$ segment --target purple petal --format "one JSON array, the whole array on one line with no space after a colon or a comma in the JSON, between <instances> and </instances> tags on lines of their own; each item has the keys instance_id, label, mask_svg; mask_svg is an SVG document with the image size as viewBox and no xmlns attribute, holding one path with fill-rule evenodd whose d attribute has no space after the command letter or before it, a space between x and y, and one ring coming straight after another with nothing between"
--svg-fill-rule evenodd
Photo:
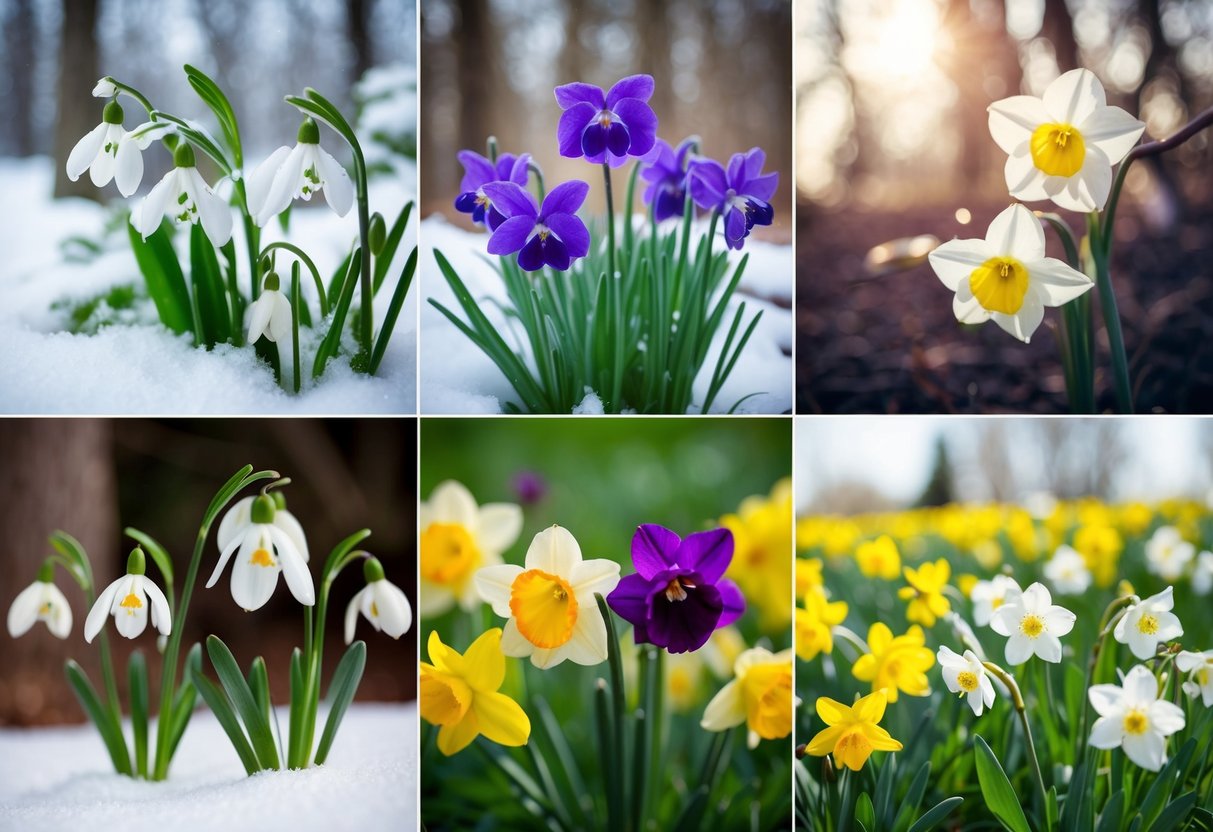
<instances>
[{"instance_id":1,"label":"purple petal","mask_svg":"<svg viewBox=\"0 0 1213 832\"><path fill-rule=\"evenodd\" d=\"M639 526L634 534L631 545L632 560L637 572L647 579L651 579L659 573L673 566L682 540L675 532L657 524L644 524Z\"/></svg>"},{"instance_id":2,"label":"purple petal","mask_svg":"<svg viewBox=\"0 0 1213 832\"><path fill-rule=\"evenodd\" d=\"M668 143L661 139L655 139L654 145L646 155L640 160L647 165L663 169L668 169L672 167L674 162L674 156L673 151Z\"/></svg>"},{"instance_id":3,"label":"purple petal","mask_svg":"<svg viewBox=\"0 0 1213 832\"><path fill-rule=\"evenodd\" d=\"M657 201L654 210L654 218L658 223L675 216L683 216L685 211L685 192L666 188L662 188L657 197Z\"/></svg>"},{"instance_id":4,"label":"purple petal","mask_svg":"<svg viewBox=\"0 0 1213 832\"><path fill-rule=\"evenodd\" d=\"M606 149L609 135L607 130L597 120L589 122L582 133L580 146L582 155L589 159L600 157Z\"/></svg>"},{"instance_id":5,"label":"purple petal","mask_svg":"<svg viewBox=\"0 0 1213 832\"><path fill-rule=\"evenodd\" d=\"M671 653L679 653L697 650L704 645L715 629L723 611L723 601L717 588L709 583L686 589L687 597L680 601L671 601L665 596L664 587L650 595L651 609L647 623L648 634L653 644L664 647Z\"/></svg>"},{"instance_id":6,"label":"purple petal","mask_svg":"<svg viewBox=\"0 0 1213 832\"><path fill-rule=\"evenodd\" d=\"M648 100L654 92L655 84L652 75L638 74L621 79L606 93L605 107L617 112L615 105L620 101L627 98L638 99L643 102Z\"/></svg>"},{"instance_id":7,"label":"purple petal","mask_svg":"<svg viewBox=\"0 0 1213 832\"><path fill-rule=\"evenodd\" d=\"M527 153L523 153L516 159L508 173L501 178L507 181L513 182L525 188L527 182L529 165L531 161L531 155Z\"/></svg>"},{"instance_id":8,"label":"purple petal","mask_svg":"<svg viewBox=\"0 0 1213 832\"><path fill-rule=\"evenodd\" d=\"M721 596L723 605L723 610L721 616L716 625L717 629L730 625L744 613L746 606L745 597L735 583L728 579L721 579L715 585Z\"/></svg>"},{"instance_id":9,"label":"purple petal","mask_svg":"<svg viewBox=\"0 0 1213 832\"><path fill-rule=\"evenodd\" d=\"M541 269L544 264L543 242L538 235L534 235L528 240L518 253L518 266L526 271L531 272Z\"/></svg>"},{"instance_id":10,"label":"purple petal","mask_svg":"<svg viewBox=\"0 0 1213 832\"><path fill-rule=\"evenodd\" d=\"M765 162L765 153L760 147L754 147L745 154L745 163L744 167L746 180L752 180L760 176Z\"/></svg>"},{"instance_id":11,"label":"purple petal","mask_svg":"<svg viewBox=\"0 0 1213 832\"><path fill-rule=\"evenodd\" d=\"M740 241L744 239L747 233L747 228L745 218L745 212L736 208L731 208L725 216L725 232L726 244L729 248L740 249L741 245Z\"/></svg>"},{"instance_id":12,"label":"purple petal","mask_svg":"<svg viewBox=\"0 0 1213 832\"><path fill-rule=\"evenodd\" d=\"M512 182L495 182L483 185L483 192L497 209L507 217L528 217L533 220L538 216L538 207L534 197L520 186Z\"/></svg>"},{"instance_id":13,"label":"purple petal","mask_svg":"<svg viewBox=\"0 0 1213 832\"><path fill-rule=\"evenodd\" d=\"M571 263L568 249L564 242L554 235L550 235L542 241L544 263L556 270L563 271L568 269Z\"/></svg>"},{"instance_id":14,"label":"purple petal","mask_svg":"<svg viewBox=\"0 0 1213 832\"><path fill-rule=\"evenodd\" d=\"M606 600L611 609L622 618L635 626L641 625L646 619L648 612L648 597L652 589L648 581L641 574L637 573L622 578L614 589L607 595Z\"/></svg>"},{"instance_id":15,"label":"purple petal","mask_svg":"<svg viewBox=\"0 0 1213 832\"><path fill-rule=\"evenodd\" d=\"M676 165L679 170L682 170L692 146L698 141L697 137L689 137L680 142L675 153Z\"/></svg>"},{"instance_id":16,"label":"purple petal","mask_svg":"<svg viewBox=\"0 0 1213 832\"><path fill-rule=\"evenodd\" d=\"M743 188L740 192L757 198L765 202L770 201L778 185L778 173L772 173L764 176L748 179Z\"/></svg>"},{"instance_id":17,"label":"purple petal","mask_svg":"<svg viewBox=\"0 0 1213 832\"><path fill-rule=\"evenodd\" d=\"M494 180L499 181L505 181L509 179L509 174L515 164L517 157L509 153L502 153L497 157Z\"/></svg>"},{"instance_id":18,"label":"purple petal","mask_svg":"<svg viewBox=\"0 0 1213 832\"><path fill-rule=\"evenodd\" d=\"M732 532L726 528L718 528L713 530L691 534L683 540L677 554L677 560L680 567L697 571L707 583L715 584L724 574L730 564L734 551L734 540Z\"/></svg>"},{"instance_id":19,"label":"purple petal","mask_svg":"<svg viewBox=\"0 0 1213 832\"><path fill-rule=\"evenodd\" d=\"M644 156L653 148L659 121L648 104L633 98L627 98L619 102L611 109L626 126L632 141L627 151L631 156Z\"/></svg>"},{"instance_id":20,"label":"purple petal","mask_svg":"<svg viewBox=\"0 0 1213 832\"><path fill-rule=\"evenodd\" d=\"M454 203L454 206L459 212L471 214L476 209L478 197L474 191L462 193L457 197Z\"/></svg>"},{"instance_id":21,"label":"purple petal","mask_svg":"<svg viewBox=\"0 0 1213 832\"><path fill-rule=\"evenodd\" d=\"M554 92L556 100L559 106L566 111L580 103L586 103L592 106L596 111L605 108L605 101L602 89L596 86L581 82L569 83L555 88Z\"/></svg>"},{"instance_id":22,"label":"purple petal","mask_svg":"<svg viewBox=\"0 0 1213 832\"><path fill-rule=\"evenodd\" d=\"M616 121L611 123L607 130L606 143L607 150L613 155L619 157L628 155L632 140L628 129L623 123Z\"/></svg>"},{"instance_id":23,"label":"purple petal","mask_svg":"<svg viewBox=\"0 0 1213 832\"><path fill-rule=\"evenodd\" d=\"M585 102L576 104L562 113L558 125L558 142L560 155L569 158L578 158L583 155L582 146L582 135L586 127L600 110L594 106Z\"/></svg>"},{"instance_id":24,"label":"purple petal","mask_svg":"<svg viewBox=\"0 0 1213 832\"><path fill-rule=\"evenodd\" d=\"M574 214L558 213L546 217L544 223L553 233L554 237L559 239L567 249L567 256L573 258L585 257L589 252L591 240L589 232L583 221Z\"/></svg>"},{"instance_id":25,"label":"purple petal","mask_svg":"<svg viewBox=\"0 0 1213 832\"><path fill-rule=\"evenodd\" d=\"M706 211L722 208L728 188L724 168L713 159L691 161L688 171L688 185L693 199L698 206Z\"/></svg>"},{"instance_id":26,"label":"purple petal","mask_svg":"<svg viewBox=\"0 0 1213 832\"><path fill-rule=\"evenodd\" d=\"M500 225L506 221L507 217L490 204L487 213L481 209L481 214L486 224L490 231L495 231Z\"/></svg>"},{"instance_id":27,"label":"purple petal","mask_svg":"<svg viewBox=\"0 0 1213 832\"><path fill-rule=\"evenodd\" d=\"M538 215L541 219L558 213L575 214L584 201L590 188L586 182L578 180L571 180L558 185L546 195Z\"/></svg>"},{"instance_id":28,"label":"purple petal","mask_svg":"<svg viewBox=\"0 0 1213 832\"><path fill-rule=\"evenodd\" d=\"M475 191L488 182L494 181L497 177L492 164L487 158L471 150L462 150L457 153L457 159L465 167L465 173L461 181L460 191Z\"/></svg>"},{"instance_id":29,"label":"purple petal","mask_svg":"<svg viewBox=\"0 0 1213 832\"><path fill-rule=\"evenodd\" d=\"M532 218L521 216L516 216L506 220L499 225L488 240L487 252L494 255L506 255L516 252L523 248L535 224Z\"/></svg>"},{"instance_id":30,"label":"purple petal","mask_svg":"<svg viewBox=\"0 0 1213 832\"><path fill-rule=\"evenodd\" d=\"M746 162L744 154L737 153L732 155L728 164L727 171L727 182L729 187L735 190L740 190L744 184L746 179L745 174Z\"/></svg>"}]
</instances>

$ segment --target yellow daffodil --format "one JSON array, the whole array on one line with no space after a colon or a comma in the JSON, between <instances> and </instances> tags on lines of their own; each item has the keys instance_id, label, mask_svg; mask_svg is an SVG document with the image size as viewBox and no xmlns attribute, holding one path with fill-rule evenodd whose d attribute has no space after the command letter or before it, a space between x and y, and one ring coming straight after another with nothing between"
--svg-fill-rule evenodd
<instances>
[{"instance_id":1,"label":"yellow daffodil","mask_svg":"<svg viewBox=\"0 0 1213 832\"><path fill-rule=\"evenodd\" d=\"M936 561L924 563L917 569L906 567L903 572L908 585L900 589L898 595L903 600L908 600L907 617L909 621L922 624L929 627L934 625L937 619L951 610L950 600L941 593L950 578L950 566L945 559L941 558Z\"/></svg>"},{"instance_id":2,"label":"yellow daffodil","mask_svg":"<svg viewBox=\"0 0 1213 832\"><path fill-rule=\"evenodd\" d=\"M1075 533L1072 547L1081 554L1097 585L1106 588L1116 580L1119 557L1124 547L1123 539L1116 529L1108 525L1083 525Z\"/></svg>"},{"instance_id":3,"label":"yellow daffodil","mask_svg":"<svg viewBox=\"0 0 1213 832\"><path fill-rule=\"evenodd\" d=\"M855 557L860 570L865 577L878 577L884 580L894 580L901 572L901 559L896 545L892 538L885 534L873 541L869 541L860 545L856 551Z\"/></svg>"},{"instance_id":4,"label":"yellow daffodil","mask_svg":"<svg viewBox=\"0 0 1213 832\"><path fill-rule=\"evenodd\" d=\"M849 607L845 601L830 602L821 589L814 589L805 598L805 606L795 608L795 623L796 653L802 660L811 661L820 653L830 654L833 649L833 627L844 622Z\"/></svg>"},{"instance_id":5,"label":"yellow daffodil","mask_svg":"<svg viewBox=\"0 0 1213 832\"><path fill-rule=\"evenodd\" d=\"M811 589L823 587L822 571L823 567L822 559L817 558L806 559L798 557L795 561L795 576L796 598L803 598Z\"/></svg>"},{"instance_id":6,"label":"yellow daffodil","mask_svg":"<svg viewBox=\"0 0 1213 832\"><path fill-rule=\"evenodd\" d=\"M887 688L888 702L896 702L900 691L913 696L925 696L929 694L929 684L926 672L935 662L934 654L925 645L925 635L920 626L911 626L905 634L894 637L891 630L883 623L877 622L870 627L867 640L870 652L857 660L852 668L853 675L860 681L871 682L873 692Z\"/></svg>"},{"instance_id":7,"label":"yellow daffodil","mask_svg":"<svg viewBox=\"0 0 1213 832\"><path fill-rule=\"evenodd\" d=\"M742 502L737 513L724 516L719 522L734 535L734 556L726 575L739 585L750 606L758 611L760 627L766 632L785 632L792 615L792 599L791 572L793 517L791 481L785 478L775 485L769 497L755 496L747 498Z\"/></svg>"},{"instance_id":8,"label":"yellow daffodil","mask_svg":"<svg viewBox=\"0 0 1213 832\"><path fill-rule=\"evenodd\" d=\"M883 717L888 699L884 690L879 690L858 700L850 707L827 697L817 698L816 711L828 727L814 736L807 747L808 754L815 756L833 755L836 767L844 766L858 772L867 761L873 751L899 751L904 746L878 725Z\"/></svg>"},{"instance_id":9,"label":"yellow daffodil","mask_svg":"<svg viewBox=\"0 0 1213 832\"><path fill-rule=\"evenodd\" d=\"M526 714L516 702L498 691L504 679L505 659L500 648L502 629L492 628L476 639L463 655L443 643L437 631L431 631L428 642L428 653L431 663L421 662L419 698L421 715L427 722L440 726L437 742L440 751L448 757L462 750L481 734L491 741L507 746L524 746L529 739L530 723Z\"/></svg>"},{"instance_id":10,"label":"yellow daffodil","mask_svg":"<svg viewBox=\"0 0 1213 832\"><path fill-rule=\"evenodd\" d=\"M761 646L745 650L738 658L734 666L735 678L724 686L708 704L701 721L701 727L710 731L723 731L744 723L748 729L747 741L750 748L756 747L760 739L778 739L788 736L792 729L793 702L792 679L792 649L773 654Z\"/></svg>"}]
</instances>

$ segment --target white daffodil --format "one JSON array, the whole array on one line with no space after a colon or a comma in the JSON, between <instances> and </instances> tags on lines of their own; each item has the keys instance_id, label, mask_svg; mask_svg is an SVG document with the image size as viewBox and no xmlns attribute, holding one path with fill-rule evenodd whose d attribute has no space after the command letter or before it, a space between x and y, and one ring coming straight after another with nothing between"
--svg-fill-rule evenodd
<instances>
[{"instance_id":1,"label":"white daffodil","mask_svg":"<svg viewBox=\"0 0 1213 832\"><path fill-rule=\"evenodd\" d=\"M254 498L243 509L248 514L236 513L242 508L243 500L230 510L221 523L218 538L221 556L206 586L212 588L235 552L236 557L232 572L231 589L233 599L246 611L256 610L268 601L276 587L279 573L283 573L290 591L301 604L309 607L315 603L314 583L307 567L306 543L296 521L278 516L286 510L277 508L272 497L264 494Z\"/></svg>"},{"instance_id":2,"label":"white daffodil","mask_svg":"<svg viewBox=\"0 0 1213 832\"><path fill-rule=\"evenodd\" d=\"M1128 645L1133 655L1142 660L1153 658L1159 644L1183 635L1183 628L1177 616L1171 611L1174 605L1173 588L1169 586L1161 592L1132 605L1118 621L1113 633L1116 641Z\"/></svg>"},{"instance_id":3,"label":"white daffodil","mask_svg":"<svg viewBox=\"0 0 1213 832\"><path fill-rule=\"evenodd\" d=\"M500 643L504 655L522 658L529 656L534 666L543 670L567 660L586 666L599 664L607 659L607 633L594 596L611 592L619 582L620 564L610 559L583 560L579 546L571 533L558 525L536 534L527 552L524 566L504 564L480 568L473 577L476 589L497 615L508 618Z\"/></svg>"},{"instance_id":4,"label":"white daffodil","mask_svg":"<svg viewBox=\"0 0 1213 832\"><path fill-rule=\"evenodd\" d=\"M1157 529L1145 545L1145 553L1147 570L1168 582L1174 582L1182 576L1188 564L1195 556L1196 550L1194 545L1184 540L1176 527L1165 526Z\"/></svg>"},{"instance_id":5,"label":"white daffodil","mask_svg":"<svg viewBox=\"0 0 1213 832\"><path fill-rule=\"evenodd\" d=\"M182 140L174 152L174 167L152 189L144 199L140 209L131 213L131 223L144 239L156 231L167 214L178 224L200 222L211 243L217 248L226 244L232 235L232 215L228 203L213 192L197 171L194 151L188 143Z\"/></svg>"},{"instance_id":6,"label":"white daffodil","mask_svg":"<svg viewBox=\"0 0 1213 832\"><path fill-rule=\"evenodd\" d=\"M163 593L145 574L145 557L141 549L136 548L128 558L127 573L110 584L99 596L87 616L84 628L84 637L90 644L104 626L107 616L113 615L118 633L131 640L143 633L148 623L150 602L151 624L164 636L171 635L171 615L167 601Z\"/></svg>"},{"instance_id":7,"label":"white daffodil","mask_svg":"<svg viewBox=\"0 0 1213 832\"><path fill-rule=\"evenodd\" d=\"M1023 591L1020 597L1003 605L993 612L989 626L998 634L1009 637L1005 649L1006 661L1013 666L1023 664L1034 654L1047 662L1056 663L1061 662L1062 650L1059 637L1068 634L1073 628L1076 618L1074 613L1060 606L1053 605L1048 589L1037 581Z\"/></svg>"},{"instance_id":8,"label":"white daffodil","mask_svg":"<svg viewBox=\"0 0 1213 832\"><path fill-rule=\"evenodd\" d=\"M1045 575L1057 593L1076 595L1084 593L1091 585L1092 577L1081 554L1069 546L1061 545L1042 569Z\"/></svg>"},{"instance_id":9,"label":"white daffodil","mask_svg":"<svg viewBox=\"0 0 1213 832\"><path fill-rule=\"evenodd\" d=\"M1205 707L1213 707L1213 650L1207 650L1203 652L1182 651L1175 657L1175 665L1180 671L1191 674L1190 680L1184 683L1183 689L1188 696L1194 699L1200 697Z\"/></svg>"},{"instance_id":10,"label":"white daffodil","mask_svg":"<svg viewBox=\"0 0 1213 832\"><path fill-rule=\"evenodd\" d=\"M319 127L309 117L300 125L295 148L282 146L261 163L248 179L247 186L248 207L258 226L264 226L289 206L294 199L301 198L307 201L317 192L323 191L328 204L338 216L345 216L352 206L354 195L353 186L345 169L326 151L319 144Z\"/></svg>"},{"instance_id":11,"label":"white daffodil","mask_svg":"<svg viewBox=\"0 0 1213 832\"><path fill-rule=\"evenodd\" d=\"M395 639L400 638L412 624L412 610L407 598L401 589L386 579L382 566L376 558L370 557L364 563L363 569L366 586L356 594L347 607L344 625L345 643L350 644L353 639L359 610L377 631L381 631Z\"/></svg>"},{"instance_id":12,"label":"white daffodil","mask_svg":"<svg viewBox=\"0 0 1213 832\"><path fill-rule=\"evenodd\" d=\"M1005 181L1012 197L1026 201L1051 200L1064 209L1085 212L1101 210L1107 201L1112 183L1112 165L1121 162L1140 138L1146 125L1118 107L1107 106L1104 88L1096 76L1086 68L1066 72L1049 85L1042 98L1019 94L989 105L989 129L997 145L1009 155L1005 168Z\"/></svg>"},{"instance_id":13,"label":"white daffodil","mask_svg":"<svg viewBox=\"0 0 1213 832\"><path fill-rule=\"evenodd\" d=\"M170 131L171 126L157 122L148 122L128 133L123 127L123 110L116 101L110 101L104 108L102 122L79 140L70 153L65 166L67 175L71 181L76 181L87 170L94 185L101 188L113 180L124 197L129 197L137 190L142 178L144 167L141 153L152 141Z\"/></svg>"},{"instance_id":14,"label":"white daffodil","mask_svg":"<svg viewBox=\"0 0 1213 832\"><path fill-rule=\"evenodd\" d=\"M967 701L976 716L981 716L984 709L992 706L995 699L995 690L980 659L970 650L966 650L962 657L946 646L941 646L937 653L937 659L946 685L949 691L967 697Z\"/></svg>"},{"instance_id":15,"label":"white daffodil","mask_svg":"<svg viewBox=\"0 0 1213 832\"><path fill-rule=\"evenodd\" d=\"M1006 332L1026 343L1043 320L1044 308L1060 306L1080 296L1094 285L1089 278L1059 260L1045 256L1045 239L1040 222L1026 207L1014 203L991 221L984 239L950 240L928 254L929 262L943 284L955 293L953 308L958 321L967 324L978 324L992 319Z\"/></svg>"},{"instance_id":16,"label":"white daffodil","mask_svg":"<svg viewBox=\"0 0 1213 832\"><path fill-rule=\"evenodd\" d=\"M1197 557L1192 576L1192 587L1194 592L1202 596L1208 594L1213 587L1213 552L1207 551L1201 551Z\"/></svg>"},{"instance_id":17,"label":"white daffodil","mask_svg":"<svg viewBox=\"0 0 1213 832\"><path fill-rule=\"evenodd\" d=\"M1099 716L1092 727L1089 744L1098 749L1111 749L1122 746L1129 759L1142 768L1157 772L1166 761L1165 738L1183 728L1185 723L1184 713L1178 706L1159 698L1158 684L1152 672L1144 666L1136 665L1124 677L1121 685L1107 684L1093 685L1088 692L1090 701Z\"/></svg>"},{"instance_id":18,"label":"white daffodil","mask_svg":"<svg viewBox=\"0 0 1213 832\"><path fill-rule=\"evenodd\" d=\"M973 604L973 613L975 622L980 626L987 625L993 612L1004 604L1018 598L1022 591L1020 586L1012 577L1005 575L997 575L990 581L980 580L974 585L970 593L970 598Z\"/></svg>"},{"instance_id":19,"label":"white daffodil","mask_svg":"<svg viewBox=\"0 0 1213 832\"><path fill-rule=\"evenodd\" d=\"M13 638L20 637L30 630L36 622L43 621L54 636L64 640L70 633L73 620L72 611L64 594L53 582L54 563L47 561L40 570L36 581L20 592L10 606L7 619L8 631Z\"/></svg>"},{"instance_id":20,"label":"white daffodil","mask_svg":"<svg viewBox=\"0 0 1213 832\"><path fill-rule=\"evenodd\" d=\"M516 542L521 531L523 519L521 507L513 504L495 503L478 506L474 497L463 484L448 479L434 489L429 500L421 504L418 515L421 536L420 549L419 612L422 617L438 616L458 603L466 612L475 609L480 601L473 579L475 572L482 567L501 563L501 554Z\"/></svg>"}]
</instances>

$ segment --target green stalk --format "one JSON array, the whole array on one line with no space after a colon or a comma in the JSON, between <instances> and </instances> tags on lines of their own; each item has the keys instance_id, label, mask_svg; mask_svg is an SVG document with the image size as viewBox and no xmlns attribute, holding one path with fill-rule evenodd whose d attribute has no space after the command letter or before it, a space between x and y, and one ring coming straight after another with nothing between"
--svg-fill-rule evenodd
<instances>
[{"instance_id":1,"label":"green stalk","mask_svg":"<svg viewBox=\"0 0 1213 832\"><path fill-rule=\"evenodd\" d=\"M986 661L983 666L993 675L1000 679L1007 687L1010 692L1015 710L1023 728L1028 754L1032 764L1033 772L1040 794L1042 807L1048 799L1048 791L1045 786L1042 772L1029 721L1026 714L1026 707L1019 686L1010 674L994 663Z\"/></svg>"},{"instance_id":2,"label":"green stalk","mask_svg":"<svg viewBox=\"0 0 1213 832\"><path fill-rule=\"evenodd\" d=\"M1108 259L1108 243L1102 238L1098 211L1088 214L1091 253L1096 267L1096 281L1100 295L1101 307L1106 329L1108 333L1118 408L1121 413L1133 414L1133 397L1119 314L1110 274Z\"/></svg>"},{"instance_id":3,"label":"green stalk","mask_svg":"<svg viewBox=\"0 0 1213 832\"><path fill-rule=\"evenodd\" d=\"M612 378L612 387L608 406L611 412L620 413L622 409L620 400L621 396L623 369L623 333L624 317L622 292L619 280L616 275L615 222L613 196L609 164L604 161L602 165L605 189L608 241L607 245L608 265L608 281L613 317L612 339L613 345Z\"/></svg>"},{"instance_id":4,"label":"green stalk","mask_svg":"<svg viewBox=\"0 0 1213 832\"><path fill-rule=\"evenodd\" d=\"M112 658L107 631L104 626L99 634L100 640L100 649L103 675L106 688L107 704L115 724L121 734L121 708L117 690ZM124 738L122 744L123 756L119 761L119 773L131 775L132 771ZM91 610L96 600L95 589L92 583L90 574L87 592L88 609Z\"/></svg>"}]
</instances>

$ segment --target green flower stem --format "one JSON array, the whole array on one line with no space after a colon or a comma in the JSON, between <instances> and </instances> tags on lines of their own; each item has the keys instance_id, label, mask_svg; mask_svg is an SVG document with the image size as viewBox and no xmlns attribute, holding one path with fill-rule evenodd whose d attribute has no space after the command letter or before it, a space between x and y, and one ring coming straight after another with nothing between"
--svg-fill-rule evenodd
<instances>
[{"instance_id":1,"label":"green flower stem","mask_svg":"<svg viewBox=\"0 0 1213 832\"><path fill-rule=\"evenodd\" d=\"M1047 799L1047 792L1029 721L1027 717L1025 703L1018 685L1010 674L997 665L986 660L983 664L987 671L1001 680L1010 692L1015 710L1023 728L1027 748L1032 764L1034 776L1040 791L1040 798L1043 804Z\"/></svg>"},{"instance_id":2,"label":"green flower stem","mask_svg":"<svg viewBox=\"0 0 1213 832\"><path fill-rule=\"evenodd\" d=\"M111 77L108 78L114 85L118 91L124 92L131 97L136 99L139 103L146 110L151 121L156 121L154 114L155 110L148 99L140 92L136 89L127 85L117 81Z\"/></svg>"},{"instance_id":3,"label":"green flower stem","mask_svg":"<svg viewBox=\"0 0 1213 832\"><path fill-rule=\"evenodd\" d=\"M1098 211L1088 214L1091 253L1096 269L1096 281L1099 292L1102 312L1109 340L1118 409L1122 413L1133 413L1132 391L1120 320L1108 262L1108 248L1102 237Z\"/></svg>"},{"instance_id":4,"label":"green flower stem","mask_svg":"<svg viewBox=\"0 0 1213 832\"><path fill-rule=\"evenodd\" d=\"M609 163L604 161L602 165L604 180L606 204L608 272L607 278L611 301L613 326L612 335L613 350L612 363L612 386L608 407L611 412L619 413L622 409L620 404L624 360L623 353L623 330L624 318L622 289L616 273L615 215Z\"/></svg>"},{"instance_id":5,"label":"green flower stem","mask_svg":"<svg viewBox=\"0 0 1213 832\"><path fill-rule=\"evenodd\" d=\"M100 655L103 675L106 691L107 704L115 724L121 734L122 712L116 682L108 634L104 626L99 634L100 644ZM133 771L131 767L124 736L122 744L123 756L117 761L120 774L133 775ZM95 587L90 579L86 591L87 608L91 610L96 601Z\"/></svg>"},{"instance_id":6,"label":"green flower stem","mask_svg":"<svg viewBox=\"0 0 1213 832\"><path fill-rule=\"evenodd\" d=\"M1086 670L1083 691L1089 690L1093 682L1093 677L1104 642L1123 613L1125 608L1139 600L1136 596L1131 595L1116 599L1107 606L1101 618L1097 637L1093 644L1090 658ZM1079 723L1075 741L1075 761L1081 759L1081 751L1086 739L1086 730L1089 704L1085 698L1079 717Z\"/></svg>"},{"instance_id":7,"label":"green flower stem","mask_svg":"<svg viewBox=\"0 0 1213 832\"><path fill-rule=\"evenodd\" d=\"M249 212L245 182L243 176L235 182L235 187L238 198L238 205L241 211L250 273L251 289L251 298L255 300L259 296L261 288L259 278L260 274L259 251L260 230L256 225ZM243 342L243 332L238 332L235 337L237 345ZM233 303L237 302L234 297Z\"/></svg>"},{"instance_id":8,"label":"green flower stem","mask_svg":"<svg viewBox=\"0 0 1213 832\"><path fill-rule=\"evenodd\" d=\"M1064 365L1066 369L1067 395L1072 412L1078 414L1095 413L1094 382L1090 320L1090 307L1089 292L1062 306L1061 330ZM1052 227L1063 245L1067 263L1076 270L1082 271L1078 246L1066 221L1059 214L1047 212L1036 212L1038 217Z\"/></svg>"}]
</instances>

